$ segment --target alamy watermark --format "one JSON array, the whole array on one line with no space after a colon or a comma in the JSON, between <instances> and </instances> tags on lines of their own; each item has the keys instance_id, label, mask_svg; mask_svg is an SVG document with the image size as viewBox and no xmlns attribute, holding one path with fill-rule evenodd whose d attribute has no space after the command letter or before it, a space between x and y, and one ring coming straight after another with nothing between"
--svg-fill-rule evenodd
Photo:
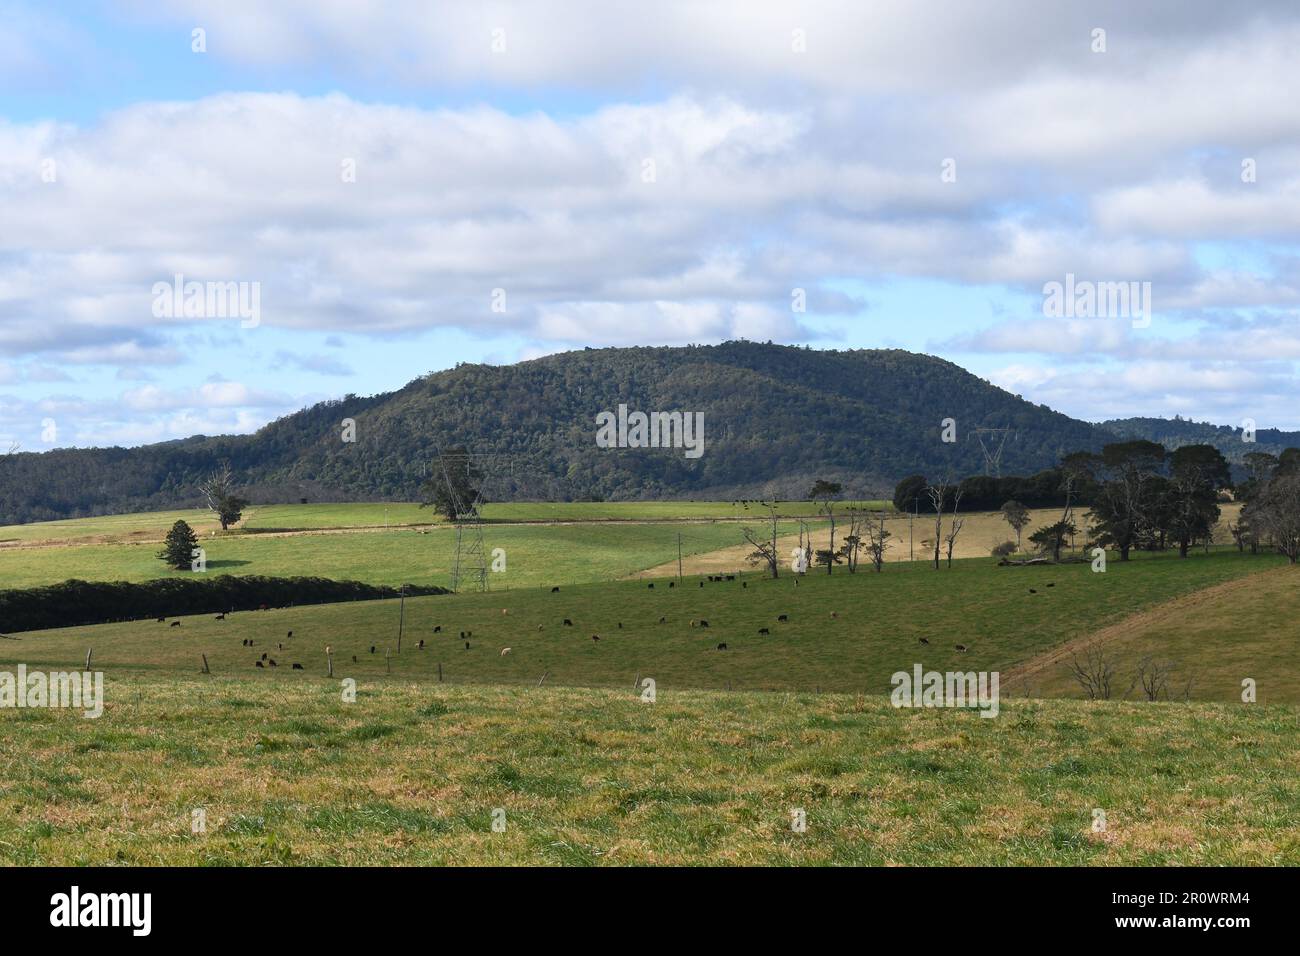
<instances>
[{"instance_id":1,"label":"alamy watermark","mask_svg":"<svg viewBox=\"0 0 1300 956\"><path fill-rule=\"evenodd\" d=\"M952 672L924 671L921 663L916 663L912 673L903 671L895 672L890 679L894 689L891 695L891 702L895 708L916 707L979 708L981 717L992 718L998 715L1000 707L999 700L1000 672Z\"/></svg>"},{"instance_id":2,"label":"alamy watermark","mask_svg":"<svg viewBox=\"0 0 1300 956\"><path fill-rule=\"evenodd\" d=\"M1050 318L1131 318L1133 328L1148 328L1151 322L1151 282L1126 281L1098 282L1076 279L1074 273L1067 273L1064 282L1050 281L1043 285L1043 314Z\"/></svg>"},{"instance_id":3,"label":"alamy watermark","mask_svg":"<svg viewBox=\"0 0 1300 956\"><path fill-rule=\"evenodd\" d=\"M241 318L241 328L249 329L258 327L261 321L260 300L260 281L186 281L182 274L175 274L171 283L161 281L154 284L151 291L153 296L152 313L155 318Z\"/></svg>"},{"instance_id":4,"label":"alamy watermark","mask_svg":"<svg viewBox=\"0 0 1300 956\"><path fill-rule=\"evenodd\" d=\"M699 459L705 450L704 417L703 412L628 412L627 404L619 404L617 412L603 411L594 416L597 426L596 443L599 448L683 448L687 459Z\"/></svg>"},{"instance_id":5,"label":"alamy watermark","mask_svg":"<svg viewBox=\"0 0 1300 956\"><path fill-rule=\"evenodd\" d=\"M0 671L0 708L48 709L83 709L85 719L99 718L103 712L103 672L28 672L26 664L18 664L16 675L7 671Z\"/></svg>"}]
</instances>

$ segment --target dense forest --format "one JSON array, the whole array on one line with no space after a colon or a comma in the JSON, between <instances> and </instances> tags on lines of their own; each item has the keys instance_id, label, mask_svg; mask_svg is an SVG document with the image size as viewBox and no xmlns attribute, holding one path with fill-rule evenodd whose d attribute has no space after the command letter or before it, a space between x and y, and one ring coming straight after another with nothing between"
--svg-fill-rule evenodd
<instances>
[{"instance_id":1,"label":"dense forest","mask_svg":"<svg viewBox=\"0 0 1300 956\"><path fill-rule=\"evenodd\" d=\"M898 350L827 351L747 342L698 347L585 349L506 366L467 364L420 378L398 391L366 398L351 395L286 416L247 436L203 437L141 447L22 453L0 458L0 524L199 505L198 484L222 462L229 461L247 497L258 503L309 500L414 500L439 448L462 446L475 453L501 455L488 469L483 492L494 501L521 498L564 500L760 496L801 497L815 477L840 481L846 494L888 496L899 479L910 473L973 475L987 468L978 428L1011 429L1001 453L1001 473L1030 474L1053 466L1066 451L1101 447L1112 434L1011 394L942 359ZM703 412L707 450L696 460L678 449L597 447L595 416L624 403L632 411ZM954 441L943 441L943 419L955 419ZM344 442L344 419L355 419L355 442ZM1002 434L984 433L987 445L996 446Z\"/></svg>"}]
</instances>

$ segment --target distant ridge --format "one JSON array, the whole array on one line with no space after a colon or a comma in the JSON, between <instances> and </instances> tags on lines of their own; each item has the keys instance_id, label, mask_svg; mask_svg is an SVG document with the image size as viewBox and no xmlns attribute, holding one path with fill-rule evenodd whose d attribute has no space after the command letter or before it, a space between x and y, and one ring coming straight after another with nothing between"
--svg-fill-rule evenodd
<instances>
[{"instance_id":1,"label":"distant ridge","mask_svg":"<svg viewBox=\"0 0 1300 956\"><path fill-rule=\"evenodd\" d=\"M940 358L898 350L831 351L741 341L711 346L584 349L505 366L467 364L425 376L392 393L325 402L277 420L252 435L194 438L131 449L62 450L0 458L0 524L196 505L198 480L227 458L256 501L412 500L437 449L457 446L510 457L512 466L498 470L486 487L489 497L563 500L759 496L802 497L815 476L840 480L849 494L888 495L899 478L915 472L960 477L985 471L977 428L1013 428L1002 454L1001 473L1030 473L1052 466L1064 452L1098 447L1113 436L1104 429L1023 400ZM631 410L703 412L707 451L696 461L678 450L597 448L595 416L624 402ZM939 440L944 418L957 420L957 442ZM343 418L356 419L356 443L341 441Z\"/></svg>"}]
</instances>

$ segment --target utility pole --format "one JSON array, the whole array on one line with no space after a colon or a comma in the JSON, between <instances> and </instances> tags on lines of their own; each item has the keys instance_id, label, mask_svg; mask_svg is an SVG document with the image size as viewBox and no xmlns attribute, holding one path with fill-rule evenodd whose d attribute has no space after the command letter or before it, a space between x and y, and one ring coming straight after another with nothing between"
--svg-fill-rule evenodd
<instances>
[{"instance_id":1,"label":"utility pole","mask_svg":"<svg viewBox=\"0 0 1300 956\"><path fill-rule=\"evenodd\" d=\"M915 512L917 499L914 497L913 501L914 505L914 512L909 514L909 562L914 562L913 532L913 523L915 516Z\"/></svg>"},{"instance_id":2,"label":"utility pole","mask_svg":"<svg viewBox=\"0 0 1300 956\"><path fill-rule=\"evenodd\" d=\"M677 535L678 555L678 564L679 572L678 577L679 583L682 579L682 536L679 531Z\"/></svg>"}]
</instances>

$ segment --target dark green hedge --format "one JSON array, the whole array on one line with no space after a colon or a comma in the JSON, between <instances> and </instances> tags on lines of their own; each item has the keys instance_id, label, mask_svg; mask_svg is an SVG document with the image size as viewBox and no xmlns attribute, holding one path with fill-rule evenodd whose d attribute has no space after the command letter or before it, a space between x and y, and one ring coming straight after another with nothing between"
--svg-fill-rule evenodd
<instances>
[{"instance_id":1,"label":"dark green hedge","mask_svg":"<svg viewBox=\"0 0 1300 956\"><path fill-rule=\"evenodd\" d=\"M196 614L258 610L264 606L269 608L396 598L400 593L397 588L314 577L275 577L222 575L208 578L165 578L144 583L67 581L60 584L24 589L0 590L0 633L4 633ZM406 586L407 596L449 594L445 588Z\"/></svg>"}]
</instances>

